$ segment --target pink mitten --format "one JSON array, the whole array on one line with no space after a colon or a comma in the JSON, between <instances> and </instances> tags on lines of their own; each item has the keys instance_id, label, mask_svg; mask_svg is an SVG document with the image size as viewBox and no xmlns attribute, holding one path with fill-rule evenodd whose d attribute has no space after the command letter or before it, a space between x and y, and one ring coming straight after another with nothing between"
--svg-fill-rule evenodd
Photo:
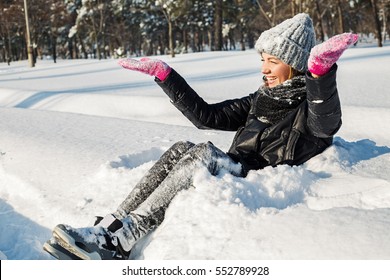
<instances>
[{"instance_id":1,"label":"pink mitten","mask_svg":"<svg viewBox=\"0 0 390 280\"><path fill-rule=\"evenodd\" d=\"M351 45L355 43L358 39L358 35L350 33L342 33L344 34L337 35L322 43L312 48L308 61L308 70L312 73L321 76L328 72L332 66L339 58L346 49Z\"/></svg>"},{"instance_id":2,"label":"pink mitten","mask_svg":"<svg viewBox=\"0 0 390 280\"><path fill-rule=\"evenodd\" d=\"M140 72L151 75L151 76L155 76L162 81L164 81L171 71L171 67L163 61L155 59L143 58L139 60L129 58L127 59L120 59L118 62L122 67L131 70L139 71Z\"/></svg>"}]
</instances>

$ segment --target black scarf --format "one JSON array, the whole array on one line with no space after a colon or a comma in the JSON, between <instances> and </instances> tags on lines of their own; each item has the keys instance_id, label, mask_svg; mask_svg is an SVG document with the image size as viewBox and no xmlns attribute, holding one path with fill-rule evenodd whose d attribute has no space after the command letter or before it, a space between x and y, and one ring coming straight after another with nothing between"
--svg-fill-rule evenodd
<instances>
[{"instance_id":1,"label":"black scarf","mask_svg":"<svg viewBox=\"0 0 390 280\"><path fill-rule=\"evenodd\" d=\"M288 113L297 108L300 103L306 99L306 85L305 76L301 75L288 80L283 83L272 88L267 87L263 85L259 88L257 98L255 104L255 114L258 119L265 123L274 124L285 118Z\"/></svg>"}]
</instances>

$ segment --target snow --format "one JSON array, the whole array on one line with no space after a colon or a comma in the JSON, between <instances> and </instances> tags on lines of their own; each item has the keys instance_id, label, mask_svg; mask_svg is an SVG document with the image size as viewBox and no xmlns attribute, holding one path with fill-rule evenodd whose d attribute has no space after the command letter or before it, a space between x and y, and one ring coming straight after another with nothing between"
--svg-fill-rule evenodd
<instances>
[{"instance_id":1,"label":"snow","mask_svg":"<svg viewBox=\"0 0 390 280\"><path fill-rule=\"evenodd\" d=\"M170 103L168 99L151 77L122 69L114 60L57 60L56 64L49 60L39 60L35 68L28 68L26 61L0 65L0 259L19 260L53 259L41 249L43 244L51 235L51 229L60 222L80 228L92 224L95 216L113 212L142 176L167 148L178 141L189 140L196 143L210 141L223 150L228 150L234 134L230 132L197 130ZM390 229L390 93L388 82L390 58L390 46L378 48L359 45L346 51L339 62L338 85L343 111L343 125L331 147L302 166L283 166L250 172L246 178L237 178L225 173L213 177L202 169L195 173L194 188L180 192L168 208L163 224L139 243L132 252L132 258L150 260L242 260L265 259L269 260L390 259L390 241L387 235ZM213 52L179 55L175 58L161 57L186 78L190 85L209 103L246 95L256 90L261 80L259 56L252 50L242 52Z\"/></svg>"}]
</instances>

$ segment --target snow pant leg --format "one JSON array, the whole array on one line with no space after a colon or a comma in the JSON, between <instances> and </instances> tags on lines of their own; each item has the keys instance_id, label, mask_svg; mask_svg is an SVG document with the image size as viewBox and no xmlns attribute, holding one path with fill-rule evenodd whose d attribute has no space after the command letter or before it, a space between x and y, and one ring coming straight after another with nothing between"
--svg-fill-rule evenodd
<instances>
[{"instance_id":1,"label":"snow pant leg","mask_svg":"<svg viewBox=\"0 0 390 280\"><path fill-rule=\"evenodd\" d=\"M162 182L148 198L140 204L138 208L130 213L128 217L122 220L129 228L136 223L138 227L138 233L142 236L162 223L167 207L179 191L189 188L193 183L193 176L198 168L206 167L211 174L216 175L222 168L236 176L242 176L242 170L241 165L236 163L226 154L214 146L211 142L196 145L190 149L173 168Z\"/></svg>"},{"instance_id":2,"label":"snow pant leg","mask_svg":"<svg viewBox=\"0 0 390 280\"><path fill-rule=\"evenodd\" d=\"M178 142L168 149L152 167L137 184L124 201L120 205L114 215L116 217L119 219L126 217L130 212L135 210L142 202L146 200L149 196L161 183L165 179L168 174L179 161L195 144L188 142Z\"/></svg>"}]
</instances>

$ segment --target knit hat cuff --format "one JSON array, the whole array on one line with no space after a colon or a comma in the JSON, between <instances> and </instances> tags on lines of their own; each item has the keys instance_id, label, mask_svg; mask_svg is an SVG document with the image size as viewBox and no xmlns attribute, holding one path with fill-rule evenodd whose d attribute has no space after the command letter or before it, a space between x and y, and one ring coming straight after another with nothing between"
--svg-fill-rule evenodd
<instances>
[{"instance_id":1,"label":"knit hat cuff","mask_svg":"<svg viewBox=\"0 0 390 280\"><path fill-rule=\"evenodd\" d=\"M280 50L279 54L281 60L295 69L301 72L306 72L307 68L307 63L309 56L309 52L308 52L304 50L299 46L297 44L290 40L286 40L280 46Z\"/></svg>"}]
</instances>

